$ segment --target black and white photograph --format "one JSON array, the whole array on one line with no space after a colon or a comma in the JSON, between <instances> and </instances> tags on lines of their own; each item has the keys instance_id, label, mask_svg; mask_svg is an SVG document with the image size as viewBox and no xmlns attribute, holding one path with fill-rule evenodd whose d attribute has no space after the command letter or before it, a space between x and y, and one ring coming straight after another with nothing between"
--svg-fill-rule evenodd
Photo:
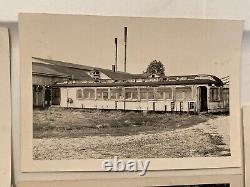
<instances>
[{"instance_id":1,"label":"black and white photograph","mask_svg":"<svg viewBox=\"0 0 250 187\"><path fill-rule=\"evenodd\" d=\"M27 127L33 121L28 130L22 130L26 133L32 131L32 140L27 148L32 155L32 160L72 160L95 159L110 159L117 157L124 159L140 159L227 158L232 157L232 144L237 146L237 141L232 141L232 135L239 132L231 128L233 122L234 128L239 128L239 98L237 90L239 77L239 63L240 58L242 22L237 21L184 19L142 18L117 17L23 14L19 23L22 63L27 65L23 69L23 74L27 77L26 81L22 81L23 97L28 102L24 107L24 113L31 116L31 120L24 120ZM26 93L33 96L28 98ZM32 80L29 85L27 80ZM28 137L23 134L24 139Z\"/></svg>"},{"instance_id":2,"label":"black and white photograph","mask_svg":"<svg viewBox=\"0 0 250 187\"><path fill-rule=\"evenodd\" d=\"M157 158L230 156L229 127L229 85L230 77L226 74L213 75L207 74L198 74L168 75L168 63L164 64L160 61L154 60L145 65L145 72L136 74L115 70L117 66L110 64L113 69L106 69L34 57L32 58L33 96L33 157L38 160L49 159L79 159L94 158L98 159L111 158L118 156L122 158Z\"/></svg>"}]
</instances>

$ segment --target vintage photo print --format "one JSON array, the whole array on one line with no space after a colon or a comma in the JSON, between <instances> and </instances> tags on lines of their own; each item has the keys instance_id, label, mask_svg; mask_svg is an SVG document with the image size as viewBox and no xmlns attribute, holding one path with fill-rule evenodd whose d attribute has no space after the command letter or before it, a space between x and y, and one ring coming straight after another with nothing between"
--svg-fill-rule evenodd
<instances>
[{"instance_id":1,"label":"vintage photo print","mask_svg":"<svg viewBox=\"0 0 250 187\"><path fill-rule=\"evenodd\" d=\"M0 186L10 186L11 182L11 104L10 97L11 99L10 90L10 59L9 40L9 36L8 29L3 27L0 27L0 62L1 66L0 71L0 88L1 86L0 95L0 149L0 181L1 185Z\"/></svg>"},{"instance_id":2,"label":"vintage photo print","mask_svg":"<svg viewBox=\"0 0 250 187\"><path fill-rule=\"evenodd\" d=\"M194 176L190 177L186 176L180 177L151 177L153 178L144 177L142 181L140 178L127 179L126 178L114 179L97 179L89 180L55 181L25 181L17 183L17 187L34 187L32 186L41 187L45 187L49 186L58 187L68 187L72 186L77 187L94 187L98 186L105 187L115 187L119 186L124 187L130 186L131 187L243 187L242 176L238 175L219 175L217 176Z\"/></svg>"},{"instance_id":3,"label":"vintage photo print","mask_svg":"<svg viewBox=\"0 0 250 187\"><path fill-rule=\"evenodd\" d=\"M22 150L22 164L24 170L48 169L57 170L100 170L102 161L116 157L123 159L146 159L150 161L149 170L212 167L240 166L241 159L240 132L240 99L239 89L241 44L243 21L183 19L147 18L89 16L34 14L20 14L19 22L21 60ZM60 163L72 163L72 164L61 165ZM43 163L41 169L39 163Z\"/></svg>"}]
</instances>

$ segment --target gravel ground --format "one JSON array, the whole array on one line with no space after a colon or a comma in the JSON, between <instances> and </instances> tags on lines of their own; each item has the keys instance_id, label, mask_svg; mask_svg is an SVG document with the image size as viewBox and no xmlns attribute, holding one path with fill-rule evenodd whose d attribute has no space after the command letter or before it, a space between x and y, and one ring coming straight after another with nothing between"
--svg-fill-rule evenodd
<instances>
[{"instance_id":1,"label":"gravel ground","mask_svg":"<svg viewBox=\"0 0 250 187\"><path fill-rule=\"evenodd\" d=\"M203 157L230 156L229 141L229 116L217 116L192 126L189 125L185 128L179 128L163 129L158 132L149 133L148 131L119 136L105 135L87 135L75 138L65 137L34 138L33 141L33 158L36 160L52 160L83 159L96 158L94 159L112 158L117 155L120 158L170 158L193 157Z\"/></svg>"}]
</instances>

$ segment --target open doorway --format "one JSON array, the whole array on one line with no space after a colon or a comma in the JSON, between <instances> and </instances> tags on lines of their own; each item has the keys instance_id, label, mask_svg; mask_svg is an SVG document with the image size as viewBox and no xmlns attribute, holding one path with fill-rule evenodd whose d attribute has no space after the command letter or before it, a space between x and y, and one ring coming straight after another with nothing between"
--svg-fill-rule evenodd
<instances>
[{"instance_id":1,"label":"open doorway","mask_svg":"<svg viewBox=\"0 0 250 187\"><path fill-rule=\"evenodd\" d=\"M52 91L52 105L60 105L61 101L61 99L60 88L53 88Z\"/></svg>"},{"instance_id":2,"label":"open doorway","mask_svg":"<svg viewBox=\"0 0 250 187\"><path fill-rule=\"evenodd\" d=\"M51 105L51 97L52 99L51 92L51 87L47 86L45 88L44 103L44 107L50 107Z\"/></svg>"},{"instance_id":3,"label":"open doorway","mask_svg":"<svg viewBox=\"0 0 250 187\"><path fill-rule=\"evenodd\" d=\"M205 86L199 86L199 100L200 106L199 104L200 108L200 112L206 112L208 111L207 100L207 87Z\"/></svg>"}]
</instances>

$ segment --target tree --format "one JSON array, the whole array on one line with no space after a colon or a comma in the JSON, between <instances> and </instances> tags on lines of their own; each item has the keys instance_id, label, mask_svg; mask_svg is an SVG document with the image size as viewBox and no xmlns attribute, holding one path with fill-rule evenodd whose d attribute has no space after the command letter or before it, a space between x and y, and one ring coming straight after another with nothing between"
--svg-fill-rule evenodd
<instances>
[{"instance_id":1,"label":"tree","mask_svg":"<svg viewBox=\"0 0 250 187\"><path fill-rule=\"evenodd\" d=\"M148 66L146 72L146 73L150 74L165 75L165 68L162 62L161 61L153 60Z\"/></svg>"}]
</instances>

